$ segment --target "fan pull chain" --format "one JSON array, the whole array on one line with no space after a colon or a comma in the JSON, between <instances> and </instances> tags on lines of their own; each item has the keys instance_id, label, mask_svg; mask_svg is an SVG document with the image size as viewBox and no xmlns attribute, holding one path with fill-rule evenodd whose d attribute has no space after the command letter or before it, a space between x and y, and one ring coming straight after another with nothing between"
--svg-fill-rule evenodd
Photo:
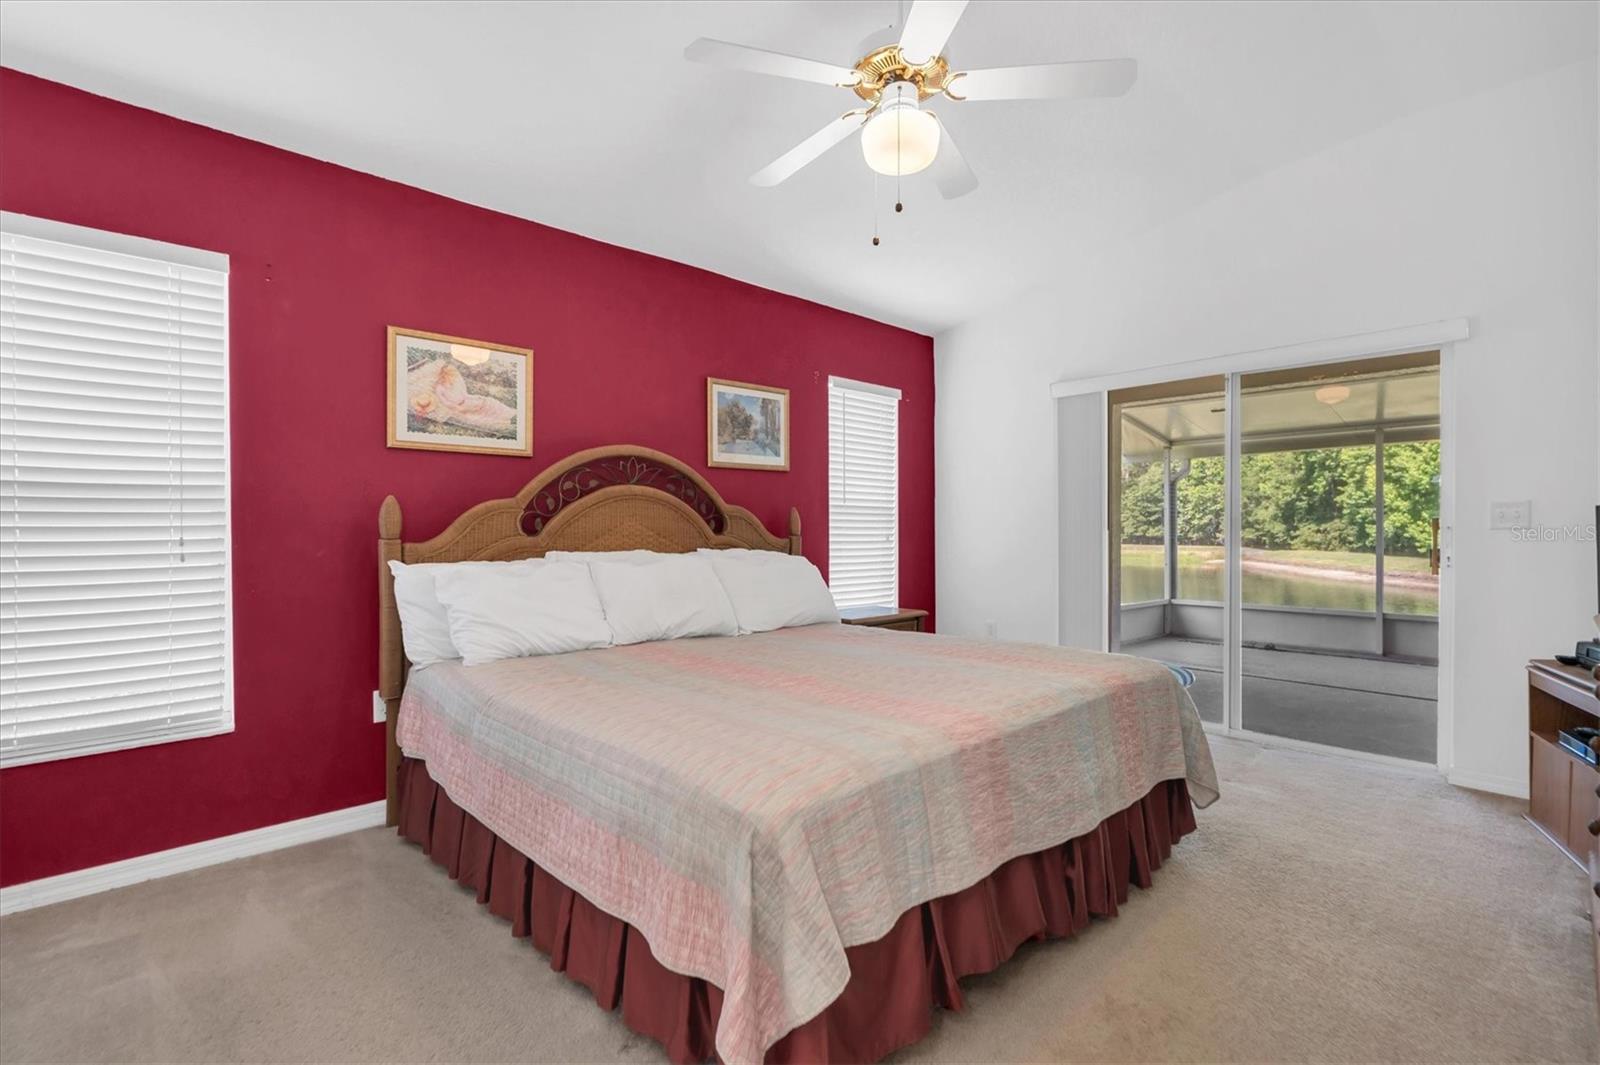
<instances>
[{"instance_id":1,"label":"fan pull chain","mask_svg":"<svg viewBox=\"0 0 1600 1065\"><path fill-rule=\"evenodd\" d=\"M874 170L873 177L872 212L873 226L872 246L876 247L880 245L880 240L878 232L878 214L877 210L878 196L878 175Z\"/></svg>"},{"instance_id":2,"label":"fan pull chain","mask_svg":"<svg viewBox=\"0 0 1600 1065\"><path fill-rule=\"evenodd\" d=\"M895 210L897 214L903 212L903 204L901 194L901 181L903 166L901 160L901 132L903 121L903 107L896 110L896 197Z\"/></svg>"}]
</instances>

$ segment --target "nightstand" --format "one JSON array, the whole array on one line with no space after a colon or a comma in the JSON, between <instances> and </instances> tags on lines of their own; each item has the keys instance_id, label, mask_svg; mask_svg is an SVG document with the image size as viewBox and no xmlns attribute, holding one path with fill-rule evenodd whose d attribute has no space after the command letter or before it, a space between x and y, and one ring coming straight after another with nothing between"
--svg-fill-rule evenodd
<instances>
[{"instance_id":1,"label":"nightstand","mask_svg":"<svg viewBox=\"0 0 1600 1065\"><path fill-rule=\"evenodd\" d=\"M922 632L924 628L924 621L929 611L918 609L903 608L891 613L842 614L841 620L846 624L885 628L906 631Z\"/></svg>"}]
</instances>

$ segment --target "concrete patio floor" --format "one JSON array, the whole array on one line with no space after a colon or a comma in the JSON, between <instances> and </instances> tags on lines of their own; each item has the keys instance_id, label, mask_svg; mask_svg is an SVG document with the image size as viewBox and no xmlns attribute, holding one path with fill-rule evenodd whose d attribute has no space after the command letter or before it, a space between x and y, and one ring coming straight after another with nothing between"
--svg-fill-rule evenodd
<instances>
[{"instance_id":1,"label":"concrete patio floor","mask_svg":"<svg viewBox=\"0 0 1600 1065\"><path fill-rule=\"evenodd\" d=\"M1436 760L1436 666L1410 662L1246 647L1243 652L1243 724L1249 730L1349 749L1431 763ZM1222 647L1219 643L1164 637L1123 646L1124 653L1190 667L1197 675L1191 693L1204 721L1223 722Z\"/></svg>"}]
</instances>

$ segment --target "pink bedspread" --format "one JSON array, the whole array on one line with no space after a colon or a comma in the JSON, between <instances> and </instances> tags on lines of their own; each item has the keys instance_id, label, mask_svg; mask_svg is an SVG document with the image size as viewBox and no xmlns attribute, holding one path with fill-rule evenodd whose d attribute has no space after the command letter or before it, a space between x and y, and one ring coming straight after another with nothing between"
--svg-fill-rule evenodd
<instances>
[{"instance_id":1,"label":"pink bedspread","mask_svg":"<svg viewBox=\"0 0 1600 1065\"><path fill-rule=\"evenodd\" d=\"M638 928L666 967L710 981L726 992L716 1048L726 1062L759 1062L766 1048L837 998L850 975L844 947L877 940L913 905L961 890L1008 860L1083 834L1163 780L1185 778L1197 806L1214 801L1218 787L1204 733L1189 697L1159 662L1044 646L980 641L841 625L824 625L749 636L679 640L466 667L447 662L412 672L400 710L399 740L461 807L600 908Z\"/></svg>"}]
</instances>

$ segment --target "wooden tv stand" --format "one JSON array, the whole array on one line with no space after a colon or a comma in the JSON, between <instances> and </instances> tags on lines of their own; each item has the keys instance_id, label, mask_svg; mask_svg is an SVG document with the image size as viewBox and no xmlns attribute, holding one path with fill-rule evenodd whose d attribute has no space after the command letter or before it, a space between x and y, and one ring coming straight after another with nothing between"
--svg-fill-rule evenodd
<instances>
[{"instance_id":1,"label":"wooden tv stand","mask_svg":"<svg viewBox=\"0 0 1600 1065\"><path fill-rule=\"evenodd\" d=\"M1600 697L1595 680L1588 669L1565 666L1552 659L1534 659L1528 665L1530 784L1528 819L1579 865L1587 868L1590 856L1596 852L1596 837L1588 827L1600 818L1600 772L1558 745L1557 729L1578 726L1600 727Z\"/></svg>"},{"instance_id":2,"label":"wooden tv stand","mask_svg":"<svg viewBox=\"0 0 1600 1065\"><path fill-rule=\"evenodd\" d=\"M1600 727L1600 686L1591 670L1563 665L1552 659L1535 659L1528 664L1529 700L1530 792L1528 819L1588 873L1584 899L1589 912L1596 965L1597 1002L1600 1002L1600 845L1600 772L1557 745L1556 730L1574 725Z\"/></svg>"}]
</instances>

